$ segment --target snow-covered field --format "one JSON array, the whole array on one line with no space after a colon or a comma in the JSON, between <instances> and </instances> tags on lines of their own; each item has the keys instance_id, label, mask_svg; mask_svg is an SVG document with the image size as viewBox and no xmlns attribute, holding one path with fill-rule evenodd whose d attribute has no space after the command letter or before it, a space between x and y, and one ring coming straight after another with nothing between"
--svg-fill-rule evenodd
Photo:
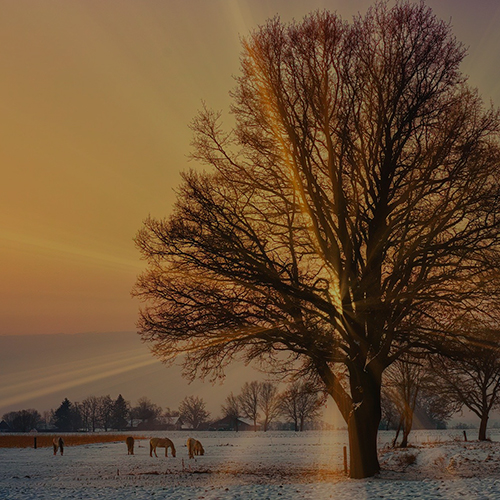
<instances>
[{"instance_id":1,"label":"snow-covered field","mask_svg":"<svg viewBox=\"0 0 500 500\"><path fill-rule=\"evenodd\" d=\"M500 431L493 430L490 434L492 442L463 441L463 431L415 431L409 436L414 447L404 450L390 450L386 445L393 438L394 432L381 432L379 439L380 458L383 470L379 477L363 480L349 480L343 474L343 448L347 443L346 431L270 432L202 432L190 434L203 442L205 455L188 461L186 444L187 432L149 433L143 436L167 435L177 447L177 457L165 457L163 448L156 459L149 456L149 444L147 440L136 441L135 455L128 456L125 442L66 447L64 456L54 456L50 448L0 449L0 499L123 499L218 500L239 499L243 500L326 499L458 499L500 499ZM477 438L477 431L467 430L469 439Z\"/></svg>"}]
</instances>

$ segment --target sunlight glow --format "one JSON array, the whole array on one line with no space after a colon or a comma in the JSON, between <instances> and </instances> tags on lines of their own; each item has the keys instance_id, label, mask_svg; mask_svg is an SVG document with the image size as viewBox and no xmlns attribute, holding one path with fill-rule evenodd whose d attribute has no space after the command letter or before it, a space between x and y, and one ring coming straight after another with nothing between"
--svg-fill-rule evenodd
<instances>
[{"instance_id":1,"label":"sunlight glow","mask_svg":"<svg viewBox=\"0 0 500 500\"><path fill-rule=\"evenodd\" d=\"M35 247L39 253L41 251L48 251L52 253L72 256L91 261L91 262L119 269L130 270L142 270L142 263L133 260L120 258L113 254L107 254L80 247L74 246L59 242L34 237L24 234L17 234L13 232L3 231L0 235L0 240L4 240L23 245Z\"/></svg>"},{"instance_id":2,"label":"sunlight glow","mask_svg":"<svg viewBox=\"0 0 500 500\"><path fill-rule=\"evenodd\" d=\"M39 369L23 372L22 377L17 373L12 376L8 374L4 376L2 386L0 390L0 408L18 404L61 391L94 382L150 365L158 363L149 353L142 350L131 350L115 355L111 360L109 355L88 359L75 363L64 363L50 368Z\"/></svg>"}]
</instances>

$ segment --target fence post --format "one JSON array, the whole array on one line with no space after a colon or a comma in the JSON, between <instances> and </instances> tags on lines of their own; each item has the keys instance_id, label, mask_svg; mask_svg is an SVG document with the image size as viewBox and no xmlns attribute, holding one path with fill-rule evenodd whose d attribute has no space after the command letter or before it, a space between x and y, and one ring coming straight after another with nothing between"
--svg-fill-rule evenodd
<instances>
[{"instance_id":1,"label":"fence post","mask_svg":"<svg viewBox=\"0 0 500 500\"><path fill-rule=\"evenodd\" d=\"M348 472L347 457L347 448L345 445L343 448L343 454L344 468L344 472L347 476Z\"/></svg>"},{"instance_id":2,"label":"fence post","mask_svg":"<svg viewBox=\"0 0 500 500\"><path fill-rule=\"evenodd\" d=\"M465 430L463 431L464 439L466 442L467 440L467 435Z\"/></svg>"},{"instance_id":3,"label":"fence post","mask_svg":"<svg viewBox=\"0 0 500 500\"><path fill-rule=\"evenodd\" d=\"M35 435L34 440L34 449L37 449L37 438Z\"/></svg>"}]
</instances>

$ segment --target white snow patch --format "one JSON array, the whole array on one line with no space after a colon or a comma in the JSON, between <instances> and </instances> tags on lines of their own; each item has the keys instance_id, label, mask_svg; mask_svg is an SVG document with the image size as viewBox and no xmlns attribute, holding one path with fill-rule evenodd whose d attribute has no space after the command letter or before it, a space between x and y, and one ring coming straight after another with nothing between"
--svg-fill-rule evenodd
<instances>
[{"instance_id":1,"label":"white snow patch","mask_svg":"<svg viewBox=\"0 0 500 500\"><path fill-rule=\"evenodd\" d=\"M500 498L500 446L498 442L462 442L451 432L414 431L409 437L414 446L403 450L394 450L387 447L393 436L391 432L380 432L379 444L382 473L374 478L352 481L343 475L343 446L347 446L347 433L342 431L296 433L290 432L191 432L151 433L147 436L166 435L174 441L177 449L177 457L150 457L148 441L136 441L135 455L128 456L125 442L96 444L65 448L65 456L53 456L52 448L24 449L0 449L0 499L17 500L93 499L112 500L130 499L209 500L273 500L296 499L304 500L343 499L447 499L466 498L483 499ZM185 443L189 433L203 443L206 454L193 460L188 460Z\"/></svg>"}]
</instances>

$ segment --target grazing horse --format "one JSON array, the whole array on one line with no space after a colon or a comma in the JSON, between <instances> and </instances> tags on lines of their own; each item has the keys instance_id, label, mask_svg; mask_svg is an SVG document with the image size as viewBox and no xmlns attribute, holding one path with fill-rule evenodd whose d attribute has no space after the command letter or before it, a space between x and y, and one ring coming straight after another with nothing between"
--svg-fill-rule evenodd
<instances>
[{"instance_id":1,"label":"grazing horse","mask_svg":"<svg viewBox=\"0 0 500 500\"><path fill-rule=\"evenodd\" d=\"M172 456L175 457L176 455L176 451L173 443L170 439L166 438L152 438L150 441L150 456L152 457L153 451L157 458L156 447L165 447L165 456L168 457L168 448L171 447Z\"/></svg>"},{"instance_id":2,"label":"grazing horse","mask_svg":"<svg viewBox=\"0 0 500 500\"><path fill-rule=\"evenodd\" d=\"M130 436L126 438L126 442L128 451L128 455L134 455L134 438L131 436Z\"/></svg>"},{"instance_id":3,"label":"grazing horse","mask_svg":"<svg viewBox=\"0 0 500 500\"><path fill-rule=\"evenodd\" d=\"M64 442L62 438L63 437L57 437L57 436L53 438L53 447L54 455L56 455L58 450L59 448L60 450L60 454L63 455L64 449Z\"/></svg>"},{"instance_id":4,"label":"grazing horse","mask_svg":"<svg viewBox=\"0 0 500 500\"><path fill-rule=\"evenodd\" d=\"M194 458L194 456L202 455L203 457L204 453L204 449L200 442L201 441L196 440L193 438L188 438L187 443L188 452L189 458L190 459Z\"/></svg>"}]
</instances>

